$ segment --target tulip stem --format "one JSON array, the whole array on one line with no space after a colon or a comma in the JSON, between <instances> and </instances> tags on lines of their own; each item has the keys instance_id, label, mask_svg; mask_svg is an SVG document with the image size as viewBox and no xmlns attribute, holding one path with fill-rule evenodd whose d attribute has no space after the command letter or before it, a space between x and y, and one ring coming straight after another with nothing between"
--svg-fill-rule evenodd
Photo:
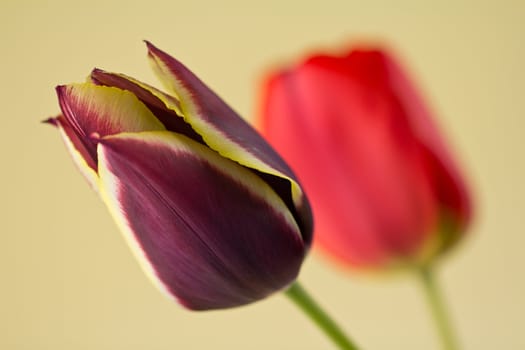
<instances>
[{"instance_id":1,"label":"tulip stem","mask_svg":"<svg viewBox=\"0 0 525 350\"><path fill-rule=\"evenodd\" d=\"M419 269L418 274L426 296L438 332L441 340L442 346L444 350L458 350L459 348L457 340L446 309L444 299L440 289L433 268L426 266Z\"/></svg>"},{"instance_id":2,"label":"tulip stem","mask_svg":"<svg viewBox=\"0 0 525 350\"><path fill-rule=\"evenodd\" d=\"M339 349L346 350L357 350L358 348L327 313L323 310L297 281L284 293L308 316L309 316L312 321L331 339L333 343L337 345Z\"/></svg>"}]
</instances>

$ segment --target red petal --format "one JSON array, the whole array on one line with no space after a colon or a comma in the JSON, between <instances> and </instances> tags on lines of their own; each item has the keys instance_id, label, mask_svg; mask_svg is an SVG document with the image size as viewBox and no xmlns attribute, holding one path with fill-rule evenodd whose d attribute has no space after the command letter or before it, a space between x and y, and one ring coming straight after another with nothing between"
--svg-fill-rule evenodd
<instances>
[{"instance_id":1,"label":"red petal","mask_svg":"<svg viewBox=\"0 0 525 350\"><path fill-rule=\"evenodd\" d=\"M392 81L401 78L391 74L389 61L382 53L375 51L357 51L346 57L315 56L294 70L274 77L267 86L263 115L263 130L272 143L297 172L311 198L315 217L319 243L340 259L354 264L381 265L397 258L410 259L419 253L430 237L437 232L442 208L448 204L442 201L442 196L447 197L449 202L466 202L458 199L463 188L460 181L453 184L455 168L445 169L451 157L446 156L443 163L436 157L429 158L429 150L444 149L437 147L439 138L431 142L423 136L414 120L429 117L416 114L414 109L407 108L405 99Z\"/></svg>"}]
</instances>

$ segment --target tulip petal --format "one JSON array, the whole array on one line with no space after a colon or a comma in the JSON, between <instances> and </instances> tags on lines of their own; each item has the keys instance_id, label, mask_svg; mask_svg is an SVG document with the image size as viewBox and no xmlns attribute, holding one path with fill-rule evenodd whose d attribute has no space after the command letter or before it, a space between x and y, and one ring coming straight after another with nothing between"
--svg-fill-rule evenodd
<instances>
[{"instance_id":1,"label":"tulip petal","mask_svg":"<svg viewBox=\"0 0 525 350\"><path fill-rule=\"evenodd\" d=\"M342 260L357 265L374 263L378 265L390 264L392 257L412 255L418 249L435 222L433 212L431 190L422 165L418 144L413 138L395 99L381 86L380 71L377 66L357 67L355 61L323 56L314 56L295 70L283 73L269 81L263 114L265 118L263 129L273 144L300 173L301 179L308 193L315 199L312 203L316 215L319 244ZM417 191L405 191L408 186L417 188Z\"/></svg>"},{"instance_id":2,"label":"tulip petal","mask_svg":"<svg viewBox=\"0 0 525 350\"><path fill-rule=\"evenodd\" d=\"M148 274L160 288L190 309L215 309L241 305L257 300L285 287L295 279L305 253L305 246L296 223L285 204L267 184L249 170L219 155L212 150L184 136L165 131L120 134L100 139L98 151L99 161L100 193Z\"/></svg>"},{"instance_id":3,"label":"tulip petal","mask_svg":"<svg viewBox=\"0 0 525 350\"><path fill-rule=\"evenodd\" d=\"M274 76L268 82L264 97L262 129L267 137L299 173L305 189L312 197L312 205L316 215L319 245L342 261L354 265L383 266L409 262L416 263L427 261L456 241L469 217L470 207L466 189L452 158L419 94L392 58L382 51L357 49L342 57L319 55L309 57L303 64Z\"/></svg>"},{"instance_id":4,"label":"tulip petal","mask_svg":"<svg viewBox=\"0 0 525 350\"><path fill-rule=\"evenodd\" d=\"M60 105L65 118L83 144L92 159L97 159L96 152L97 138L122 132L129 132L153 130L165 130L163 126L146 106L142 103L130 92L112 87L100 86L89 83L57 86L56 90Z\"/></svg>"},{"instance_id":5,"label":"tulip petal","mask_svg":"<svg viewBox=\"0 0 525 350\"><path fill-rule=\"evenodd\" d=\"M59 130L68 151L72 157L76 165L80 171L94 190L97 190L98 178L96 171L97 168L95 159L93 159L81 140L71 126L61 114L60 116L46 120L46 122L56 126Z\"/></svg>"},{"instance_id":6,"label":"tulip petal","mask_svg":"<svg viewBox=\"0 0 525 350\"><path fill-rule=\"evenodd\" d=\"M121 74L108 72L98 69L94 69L91 74L90 78L94 84L114 87L131 92L152 111L156 118L164 125L167 130L179 133L187 136L198 142L203 143L202 137L193 130L190 124L185 122L180 107L179 101L175 98L147 84L141 82L131 77Z\"/></svg>"},{"instance_id":7,"label":"tulip petal","mask_svg":"<svg viewBox=\"0 0 525 350\"><path fill-rule=\"evenodd\" d=\"M421 95L410 80L408 76L392 57L385 55L385 66L388 72L392 86L398 95L403 106L407 111L411 125L429 156L430 174L434 175L439 199L450 217L457 225L455 234L463 232L471 219L472 211L472 205L468 189L459 169L446 144L431 112L426 105ZM447 247L449 242L444 242Z\"/></svg>"},{"instance_id":8,"label":"tulip petal","mask_svg":"<svg viewBox=\"0 0 525 350\"><path fill-rule=\"evenodd\" d=\"M312 226L310 210L295 176L289 167L258 133L195 75L177 60L154 46L147 41L148 55L155 71L167 88L178 96L183 115L188 123L201 135L208 146L218 152L223 156L262 173L268 174L289 181L288 195L280 194L285 198L291 196L294 208L290 209L299 211L298 217L306 236L310 236L311 226ZM282 187L281 183L278 187Z\"/></svg>"}]
</instances>

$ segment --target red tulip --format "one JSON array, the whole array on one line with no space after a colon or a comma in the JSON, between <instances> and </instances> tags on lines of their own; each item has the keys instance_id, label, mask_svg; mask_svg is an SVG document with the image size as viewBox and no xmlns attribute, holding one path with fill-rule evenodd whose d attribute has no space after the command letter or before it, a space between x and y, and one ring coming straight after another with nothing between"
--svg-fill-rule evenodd
<instances>
[{"instance_id":1,"label":"red tulip","mask_svg":"<svg viewBox=\"0 0 525 350\"><path fill-rule=\"evenodd\" d=\"M446 251L463 235L471 215L471 206L464 180L419 93L393 58L384 51L356 49L343 56L316 55L293 68L278 72L270 76L265 87L260 122L262 132L297 173L310 198L316 223L316 243L333 257L350 266L377 267L393 266L402 263L424 263Z\"/></svg>"}]
</instances>

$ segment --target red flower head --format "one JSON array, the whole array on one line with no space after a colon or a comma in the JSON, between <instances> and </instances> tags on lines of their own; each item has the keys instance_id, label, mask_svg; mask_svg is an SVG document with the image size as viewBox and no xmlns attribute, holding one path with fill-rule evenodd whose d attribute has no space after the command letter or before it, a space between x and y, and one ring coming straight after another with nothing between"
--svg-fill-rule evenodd
<instances>
[{"instance_id":1,"label":"red flower head","mask_svg":"<svg viewBox=\"0 0 525 350\"><path fill-rule=\"evenodd\" d=\"M316 243L331 255L348 265L371 267L390 266L397 263L422 263L442 253L455 243L464 233L471 216L471 205L464 182L456 165L417 90L391 56L384 51L355 49L345 56L336 57L321 55L311 57L294 68L277 73L270 77L265 88L261 121L262 132L296 172L310 197L316 222Z\"/></svg>"}]
</instances>

